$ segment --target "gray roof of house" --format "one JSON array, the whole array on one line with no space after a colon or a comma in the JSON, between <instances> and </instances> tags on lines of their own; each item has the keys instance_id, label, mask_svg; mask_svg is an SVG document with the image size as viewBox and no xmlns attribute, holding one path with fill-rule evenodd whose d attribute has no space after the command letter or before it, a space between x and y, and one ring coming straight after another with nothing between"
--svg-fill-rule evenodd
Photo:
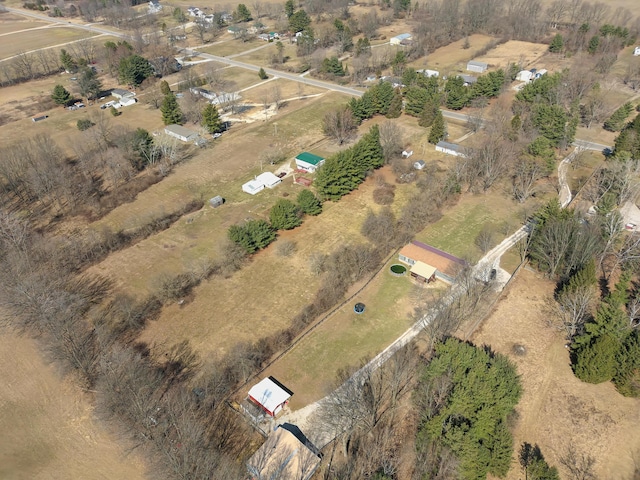
<instances>
[{"instance_id":1,"label":"gray roof of house","mask_svg":"<svg viewBox=\"0 0 640 480\"><path fill-rule=\"evenodd\" d=\"M460 152L463 150L463 147L459 145L444 141L439 141L436 146L439 147L444 148L455 151Z\"/></svg>"},{"instance_id":2,"label":"gray roof of house","mask_svg":"<svg viewBox=\"0 0 640 480\"><path fill-rule=\"evenodd\" d=\"M480 67L488 68L488 64L484 62L474 61L476 60L472 60L468 62L467 65L479 66Z\"/></svg>"},{"instance_id":3,"label":"gray roof of house","mask_svg":"<svg viewBox=\"0 0 640 480\"><path fill-rule=\"evenodd\" d=\"M412 35L409 33L402 33L404 34L400 34L392 38L403 40L405 40L411 38Z\"/></svg>"},{"instance_id":4,"label":"gray roof of house","mask_svg":"<svg viewBox=\"0 0 640 480\"><path fill-rule=\"evenodd\" d=\"M471 75L467 75L463 74L459 76L465 81L463 82L471 84L477 82L477 77Z\"/></svg>"},{"instance_id":5,"label":"gray roof of house","mask_svg":"<svg viewBox=\"0 0 640 480\"><path fill-rule=\"evenodd\" d=\"M184 127L180 125L174 124L173 124L165 126L165 131L168 131L184 137L189 137L193 135L197 135L197 132L191 130Z\"/></svg>"}]
</instances>

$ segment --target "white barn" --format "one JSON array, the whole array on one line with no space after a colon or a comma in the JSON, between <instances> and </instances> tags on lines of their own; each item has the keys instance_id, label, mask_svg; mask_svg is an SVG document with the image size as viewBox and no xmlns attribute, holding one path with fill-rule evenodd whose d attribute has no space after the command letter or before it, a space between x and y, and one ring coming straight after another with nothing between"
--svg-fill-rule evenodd
<instances>
[{"instance_id":1,"label":"white barn","mask_svg":"<svg viewBox=\"0 0 640 480\"><path fill-rule=\"evenodd\" d=\"M472 60L467 63L467 68L466 66L467 71L470 71L480 73L484 73L488 68L488 64L486 63Z\"/></svg>"},{"instance_id":2,"label":"white barn","mask_svg":"<svg viewBox=\"0 0 640 480\"><path fill-rule=\"evenodd\" d=\"M457 156L466 157L463 147L459 145L443 141L437 143L435 150L450 155Z\"/></svg>"},{"instance_id":3,"label":"white barn","mask_svg":"<svg viewBox=\"0 0 640 480\"><path fill-rule=\"evenodd\" d=\"M184 142L196 141L199 137L198 133L184 127L180 125L175 124L171 124L166 126L164 130L166 134L170 136L178 139Z\"/></svg>"},{"instance_id":4,"label":"white barn","mask_svg":"<svg viewBox=\"0 0 640 480\"><path fill-rule=\"evenodd\" d=\"M311 173L315 172L317 168L321 166L325 163L325 159L319 156L312 154L308 152L303 152L295 157L296 168Z\"/></svg>"},{"instance_id":5,"label":"white barn","mask_svg":"<svg viewBox=\"0 0 640 480\"><path fill-rule=\"evenodd\" d=\"M402 41L406 40L410 40L412 36L410 33L405 33L401 34L391 38L389 43L391 44L389 45L401 45Z\"/></svg>"},{"instance_id":6,"label":"white barn","mask_svg":"<svg viewBox=\"0 0 640 480\"><path fill-rule=\"evenodd\" d=\"M265 188L265 185L257 180L254 179L242 185L242 190L246 193L253 195L261 191Z\"/></svg>"}]
</instances>

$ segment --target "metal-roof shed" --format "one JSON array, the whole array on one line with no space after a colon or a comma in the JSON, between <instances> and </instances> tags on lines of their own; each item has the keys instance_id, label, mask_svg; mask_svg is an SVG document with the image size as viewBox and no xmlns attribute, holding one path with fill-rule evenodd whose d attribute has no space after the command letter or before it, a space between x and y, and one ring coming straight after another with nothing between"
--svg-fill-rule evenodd
<instances>
[{"instance_id":1,"label":"metal-roof shed","mask_svg":"<svg viewBox=\"0 0 640 480\"><path fill-rule=\"evenodd\" d=\"M264 379L250 389L248 393L250 399L261 407L269 415L274 416L282 410L290 398L294 393L271 376Z\"/></svg>"}]
</instances>

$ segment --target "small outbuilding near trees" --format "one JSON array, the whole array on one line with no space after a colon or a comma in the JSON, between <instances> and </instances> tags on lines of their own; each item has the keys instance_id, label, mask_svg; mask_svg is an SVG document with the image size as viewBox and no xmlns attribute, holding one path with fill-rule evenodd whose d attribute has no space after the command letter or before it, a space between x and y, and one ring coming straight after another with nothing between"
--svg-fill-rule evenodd
<instances>
[{"instance_id":1,"label":"small outbuilding near trees","mask_svg":"<svg viewBox=\"0 0 640 480\"><path fill-rule=\"evenodd\" d=\"M409 33L405 33L401 34L391 38L389 43L391 44L389 45L401 45L403 41L412 39L410 38L413 36Z\"/></svg>"},{"instance_id":2,"label":"small outbuilding near trees","mask_svg":"<svg viewBox=\"0 0 640 480\"><path fill-rule=\"evenodd\" d=\"M294 393L286 387L272 376L268 376L250 389L248 393L248 397L250 401L262 409L269 416L274 417L283 410L288 403L291 397Z\"/></svg>"},{"instance_id":3,"label":"small outbuilding near trees","mask_svg":"<svg viewBox=\"0 0 640 480\"><path fill-rule=\"evenodd\" d=\"M315 172L317 168L321 166L325 163L325 159L319 156L312 154L308 152L302 152L295 157L296 168L311 173Z\"/></svg>"},{"instance_id":4,"label":"small outbuilding near trees","mask_svg":"<svg viewBox=\"0 0 640 480\"><path fill-rule=\"evenodd\" d=\"M435 145L435 150L449 155L465 157L464 149L462 146L444 141L440 141Z\"/></svg>"},{"instance_id":5,"label":"small outbuilding near trees","mask_svg":"<svg viewBox=\"0 0 640 480\"><path fill-rule=\"evenodd\" d=\"M166 126L164 130L166 134L170 136L178 139L184 142L196 141L199 136L198 133L188 129L180 125L175 124L171 124Z\"/></svg>"},{"instance_id":6,"label":"small outbuilding near trees","mask_svg":"<svg viewBox=\"0 0 640 480\"><path fill-rule=\"evenodd\" d=\"M470 71L480 73L484 73L488 68L488 64L486 63L473 60L472 60L467 63L466 71Z\"/></svg>"}]
</instances>

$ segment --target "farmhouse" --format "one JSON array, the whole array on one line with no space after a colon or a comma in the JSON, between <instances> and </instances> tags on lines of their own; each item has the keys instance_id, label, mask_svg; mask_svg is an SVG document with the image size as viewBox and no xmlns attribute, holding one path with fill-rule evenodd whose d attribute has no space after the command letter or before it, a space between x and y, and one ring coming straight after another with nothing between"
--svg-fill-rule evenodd
<instances>
[{"instance_id":1,"label":"farmhouse","mask_svg":"<svg viewBox=\"0 0 640 480\"><path fill-rule=\"evenodd\" d=\"M273 376L269 376L261 381L250 389L248 393L248 399L255 405L261 408L269 416L274 417L284 409L293 394L294 393L278 381Z\"/></svg>"},{"instance_id":2,"label":"farmhouse","mask_svg":"<svg viewBox=\"0 0 640 480\"><path fill-rule=\"evenodd\" d=\"M640 56L640 46L636 46L638 47L635 47L633 54L635 56Z\"/></svg>"},{"instance_id":3,"label":"farmhouse","mask_svg":"<svg viewBox=\"0 0 640 480\"><path fill-rule=\"evenodd\" d=\"M111 95L117 98L117 99L121 99L135 96L135 93L128 90L120 89L115 89L111 90Z\"/></svg>"},{"instance_id":4,"label":"farmhouse","mask_svg":"<svg viewBox=\"0 0 640 480\"><path fill-rule=\"evenodd\" d=\"M412 39L411 38L411 34L409 33L405 33L401 34L391 38L389 43L391 44L389 45L401 45L403 41Z\"/></svg>"},{"instance_id":5,"label":"farmhouse","mask_svg":"<svg viewBox=\"0 0 640 480\"><path fill-rule=\"evenodd\" d=\"M254 195L259 192L263 190L266 186L264 184L256 180L252 180L242 185L242 190L247 193Z\"/></svg>"},{"instance_id":6,"label":"farmhouse","mask_svg":"<svg viewBox=\"0 0 640 480\"><path fill-rule=\"evenodd\" d=\"M316 155L307 152L303 152L298 155L295 158L296 167L297 169L312 173L318 168L324 164L325 159Z\"/></svg>"},{"instance_id":7,"label":"farmhouse","mask_svg":"<svg viewBox=\"0 0 640 480\"><path fill-rule=\"evenodd\" d=\"M484 73L488 68L488 64L486 63L472 60L467 63L466 70L469 71L480 73Z\"/></svg>"},{"instance_id":8,"label":"farmhouse","mask_svg":"<svg viewBox=\"0 0 640 480\"><path fill-rule=\"evenodd\" d=\"M278 426L265 442L247 462L246 466L252 480L263 479L298 480L309 480L314 474L320 464L322 456L318 449L302 432L297 426L289 423L285 423Z\"/></svg>"},{"instance_id":9,"label":"farmhouse","mask_svg":"<svg viewBox=\"0 0 640 480\"><path fill-rule=\"evenodd\" d=\"M132 97L125 97L118 100L120 101L113 105L117 109L122 107L134 105L136 102L137 104L137 99Z\"/></svg>"},{"instance_id":10,"label":"farmhouse","mask_svg":"<svg viewBox=\"0 0 640 480\"><path fill-rule=\"evenodd\" d=\"M266 187L271 189L275 187L281 183L281 179L271 172L264 172L256 177L256 181L260 182Z\"/></svg>"},{"instance_id":11,"label":"farmhouse","mask_svg":"<svg viewBox=\"0 0 640 480\"><path fill-rule=\"evenodd\" d=\"M411 266L410 272L412 277L419 281L424 282L431 281L436 278L449 283L453 283L455 275L460 268L466 265L465 261L436 248L417 241L414 241L401 249L399 253L399 260L407 265Z\"/></svg>"},{"instance_id":12,"label":"farmhouse","mask_svg":"<svg viewBox=\"0 0 640 480\"><path fill-rule=\"evenodd\" d=\"M188 142L197 140L199 134L180 125L174 124L165 127L164 131L168 135L178 139L184 142Z\"/></svg>"},{"instance_id":13,"label":"farmhouse","mask_svg":"<svg viewBox=\"0 0 640 480\"><path fill-rule=\"evenodd\" d=\"M436 144L435 150L449 155L465 157L464 149L462 146L444 141L441 141Z\"/></svg>"}]
</instances>

